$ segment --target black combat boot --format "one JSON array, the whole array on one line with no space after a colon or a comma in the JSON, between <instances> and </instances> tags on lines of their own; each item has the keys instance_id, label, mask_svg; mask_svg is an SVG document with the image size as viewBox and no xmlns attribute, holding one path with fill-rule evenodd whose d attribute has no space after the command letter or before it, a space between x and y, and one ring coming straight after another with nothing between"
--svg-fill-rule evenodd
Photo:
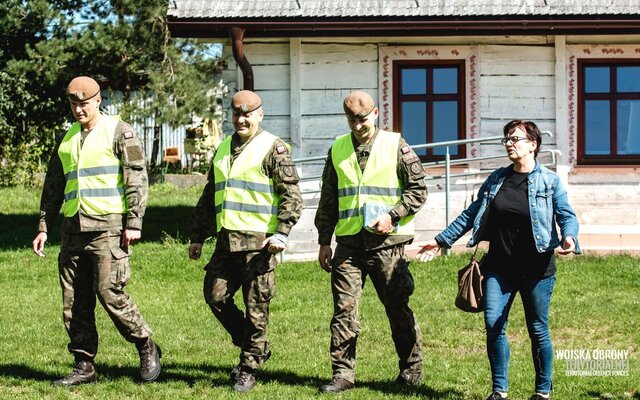
<instances>
[{"instance_id":1,"label":"black combat boot","mask_svg":"<svg viewBox=\"0 0 640 400\"><path fill-rule=\"evenodd\" d=\"M354 388L355 384L345 379L337 377L333 377L331 381L327 384L323 385L319 387L319 392L324 393L340 393Z\"/></svg>"},{"instance_id":2,"label":"black combat boot","mask_svg":"<svg viewBox=\"0 0 640 400\"><path fill-rule=\"evenodd\" d=\"M73 386L82 384L93 383L97 381L97 377L92 361L76 361L75 367L71 373L67 377L63 378L53 381L53 385L66 386Z\"/></svg>"},{"instance_id":3,"label":"black combat boot","mask_svg":"<svg viewBox=\"0 0 640 400\"><path fill-rule=\"evenodd\" d=\"M256 383L255 372L253 371L249 371L241 369L234 383L233 388L236 391L244 393L251 391L255 387Z\"/></svg>"},{"instance_id":4,"label":"black combat boot","mask_svg":"<svg viewBox=\"0 0 640 400\"><path fill-rule=\"evenodd\" d=\"M145 341L136 345L139 353L140 361L140 374L142 382L151 382L156 380L160 374L161 370L160 360L161 356L161 349L150 338Z\"/></svg>"},{"instance_id":5,"label":"black combat boot","mask_svg":"<svg viewBox=\"0 0 640 400\"><path fill-rule=\"evenodd\" d=\"M423 376L422 371L418 370L413 370L407 369L400 372L395 381L395 383L400 385L407 386L415 386L419 385L422 380Z\"/></svg>"},{"instance_id":6,"label":"black combat boot","mask_svg":"<svg viewBox=\"0 0 640 400\"><path fill-rule=\"evenodd\" d=\"M241 369L241 365L240 363L231 369L230 374L230 378L231 382L235 382L237 379L240 373ZM263 364L267 361L268 361L271 356L272 352L269 350L265 355L263 360L262 363Z\"/></svg>"}]
</instances>

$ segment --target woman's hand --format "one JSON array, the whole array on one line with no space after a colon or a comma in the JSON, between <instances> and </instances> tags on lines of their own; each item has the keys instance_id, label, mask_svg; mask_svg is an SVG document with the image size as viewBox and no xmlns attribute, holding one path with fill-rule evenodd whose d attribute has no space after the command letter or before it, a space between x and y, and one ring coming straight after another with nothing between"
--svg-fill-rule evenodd
<instances>
[{"instance_id":1,"label":"woman's hand","mask_svg":"<svg viewBox=\"0 0 640 400\"><path fill-rule=\"evenodd\" d=\"M563 241L560 248L557 250L558 254L562 255L566 255L575 251L575 242L573 238L571 237L566 237Z\"/></svg>"},{"instance_id":2,"label":"woman's hand","mask_svg":"<svg viewBox=\"0 0 640 400\"><path fill-rule=\"evenodd\" d=\"M436 241L433 239L424 244L418 252L416 256L416 260L421 261L430 261L436 256L440 249L440 247Z\"/></svg>"}]
</instances>

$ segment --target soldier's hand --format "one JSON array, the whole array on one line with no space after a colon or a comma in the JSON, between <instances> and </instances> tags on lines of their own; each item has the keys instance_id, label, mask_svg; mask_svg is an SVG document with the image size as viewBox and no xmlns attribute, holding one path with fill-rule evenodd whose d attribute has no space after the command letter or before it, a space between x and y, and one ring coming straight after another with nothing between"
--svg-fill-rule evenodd
<instances>
[{"instance_id":1,"label":"soldier's hand","mask_svg":"<svg viewBox=\"0 0 640 400\"><path fill-rule=\"evenodd\" d=\"M201 257L203 244L199 243L192 243L189 248L189 255L190 259L194 260L198 260Z\"/></svg>"},{"instance_id":2,"label":"soldier's hand","mask_svg":"<svg viewBox=\"0 0 640 400\"><path fill-rule=\"evenodd\" d=\"M141 231L136 229L125 229L121 237L121 247L126 248L130 245L138 241L141 237Z\"/></svg>"},{"instance_id":3,"label":"soldier's hand","mask_svg":"<svg viewBox=\"0 0 640 400\"><path fill-rule=\"evenodd\" d=\"M35 254L41 257L45 257L44 249L45 243L46 242L48 237L46 232L39 232L35 238L32 243L32 248Z\"/></svg>"},{"instance_id":4,"label":"soldier's hand","mask_svg":"<svg viewBox=\"0 0 640 400\"><path fill-rule=\"evenodd\" d=\"M329 273L332 269L331 265L332 257L332 249L330 245L322 245L319 249L318 260L321 268Z\"/></svg>"},{"instance_id":5,"label":"soldier's hand","mask_svg":"<svg viewBox=\"0 0 640 400\"><path fill-rule=\"evenodd\" d=\"M268 253L275 254L285 250L288 244L288 240L287 236L281 233L276 232L276 233L269 237L264 240L261 244L261 249L264 249L268 244Z\"/></svg>"},{"instance_id":6,"label":"soldier's hand","mask_svg":"<svg viewBox=\"0 0 640 400\"><path fill-rule=\"evenodd\" d=\"M378 217L372 222L370 226L374 231L374 233L381 234L387 234L393 232L394 226L392 223L390 214L383 214Z\"/></svg>"},{"instance_id":7,"label":"soldier's hand","mask_svg":"<svg viewBox=\"0 0 640 400\"><path fill-rule=\"evenodd\" d=\"M436 255L440 249L440 247L436 241L433 239L424 244L417 254L416 259L420 261L431 261Z\"/></svg>"}]
</instances>

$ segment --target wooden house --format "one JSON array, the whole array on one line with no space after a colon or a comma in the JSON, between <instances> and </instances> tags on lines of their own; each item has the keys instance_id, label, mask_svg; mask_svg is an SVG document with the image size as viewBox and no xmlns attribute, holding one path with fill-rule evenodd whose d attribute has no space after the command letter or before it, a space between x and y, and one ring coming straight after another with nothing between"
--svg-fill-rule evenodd
<instances>
[{"instance_id":1,"label":"wooden house","mask_svg":"<svg viewBox=\"0 0 640 400\"><path fill-rule=\"evenodd\" d=\"M169 3L168 22L173 37L194 37L223 43L224 79L231 91L252 88L263 98L266 116L263 127L291 143L295 159L325 155L335 137L349 131L342 110L342 99L353 90L366 90L379 102L381 127L402 132L410 144L500 136L504 124L513 119L531 119L554 136L544 138L543 149L558 149L554 167L565 183L581 223L580 241L585 249L604 251L640 251L640 3L636 0L295 0L217 0L174 0ZM445 226L443 181L434 180L429 183L429 200L418 216L417 240L427 239ZM308 194L306 212L293 234L292 254L312 254L317 247L313 218L314 194ZM469 204L486 175L466 175L451 180L451 218ZM505 154L502 146L495 142L473 143L450 147L452 160ZM507 158L470 162L455 166L454 171L478 171L509 163ZM419 150L425 162L442 161L443 148ZM321 170L322 162L301 164L302 176L316 176ZM317 182L305 183L307 189L317 187ZM436 168L430 174L442 173Z\"/></svg>"}]
</instances>

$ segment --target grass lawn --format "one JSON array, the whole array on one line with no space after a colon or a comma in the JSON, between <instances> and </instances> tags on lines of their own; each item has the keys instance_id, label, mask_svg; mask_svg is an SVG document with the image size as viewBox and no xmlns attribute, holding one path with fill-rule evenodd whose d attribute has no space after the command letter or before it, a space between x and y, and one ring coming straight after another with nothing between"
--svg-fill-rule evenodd
<instances>
[{"instance_id":1,"label":"grass lawn","mask_svg":"<svg viewBox=\"0 0 640 400\"><path fill-rule=\"evenodd\" d=\"M188 261L187 252L190 214L201 188L184 190L162 185L152 187L142 242L134 247L132 258L133 277L128 287L163 349L161 381L150 384L137 384L138 359L134 346L123 340L99 305L96 312L101 345L96 361L99 383L70 389L52 387L50 381L70 372L72 358L66 351L67 338L61 319L61 299L56 266L60 234L52 231L44 260L34 256L29 248L37 222L39 190L0 188L0 399L73 399L77 398L142 399L288 399L317 398L316 388L331 377L328 327L332 311L329 277L316 263L284 263L278 266L277 294L272 303L270 334L274 355L258 374L258 385L250 394L235 394L228 385L228 372L237 362L238 352L202 299L203 261ZM339 397L345 399L403 398L484 399L490 391L490 375L485 353L482 315L461 313L453 305L456 270L466 262L465 256L452 255L427 264L414 262L411 268L417 286L411 301L423 331L425 381L413 390L402 390L391 383L397 374L397 361L386 318L370 283L366 285L361 308L362 330L358 345L357 388ZM558 278L552 302L550 321L555 350L628 350L628 376L568 376L569 369L565 360L554 359L554 394L556 399L640 399L640 260L628 256L584 257L558 259ZM532 394L534 373L520 298L513 305L508 332L511 345L510 394L511 399L527 399ZM207 259L214 247L208 241L204 248Z\"/></svg>"}]
</instances>

